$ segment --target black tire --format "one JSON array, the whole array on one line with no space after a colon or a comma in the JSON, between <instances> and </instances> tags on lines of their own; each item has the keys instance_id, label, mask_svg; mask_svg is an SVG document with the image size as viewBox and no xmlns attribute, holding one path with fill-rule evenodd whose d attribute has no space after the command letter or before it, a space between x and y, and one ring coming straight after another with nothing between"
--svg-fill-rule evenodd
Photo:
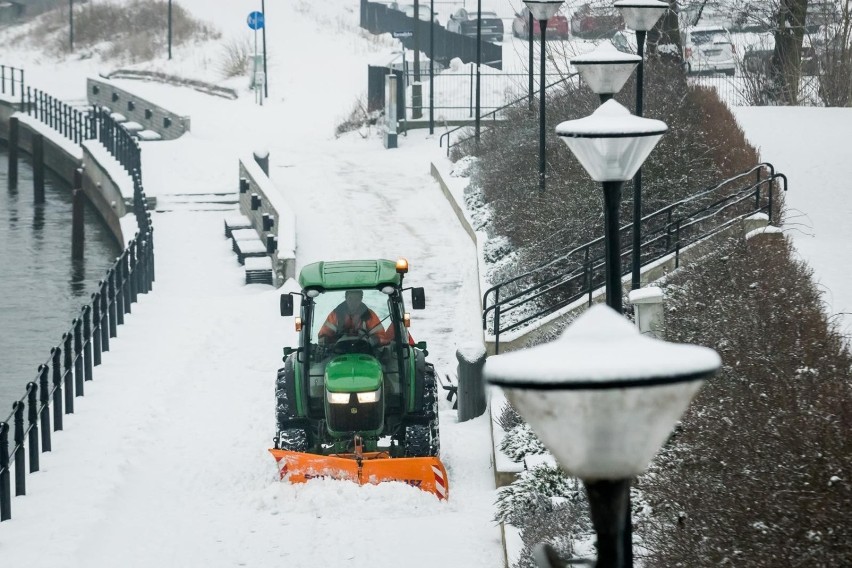
<instances>
[{"instance_id":1,"label":"black tire","mask_svg":"<svg viewBox=\"0 0 852 568\"><path fill-rule=\"evenodd\" d=\"M422 457L431 456L432 446L431 438L432 438L429 425L421 424L406 425L403 443L404 453L405 457Z\"/></svg>"},{"instance_id":2,"label":"black tire","mask_svg":"<svg viewBox=\"0 0 852 568\"><path fill-rule=\"evenodd\" d=\"M310 446L308 435L307 431L303 428L288 428L278 431L278 443L280 449L298 452L307 452Z\"/></svg>"},{"instance_id":3,"label":"black tire","mask_svg":"<svg viewBox=\"0 0 852 568\"><path fill-rule=\"evenodd\" d=\"M278 371L275 390L276 400L276 431L286 429L289 422L299 418L297 410L297 405L295 395L295 375L293 367L292 359L288 357L284 367Z\"/></svg>"},{"instance_id":4,"label":"black tire","mask_svg":"<svg viewBox=\"0 0 852 568\"><path fill-rule=\"evenodd\" d=\"M440 444L437 382L434 367L427 363L424 384L425 390L424 394L425 398L424 409L429 419L430 441L430 455L434 456L438 456L440 452Z\"/></svg>"}]
</instances>

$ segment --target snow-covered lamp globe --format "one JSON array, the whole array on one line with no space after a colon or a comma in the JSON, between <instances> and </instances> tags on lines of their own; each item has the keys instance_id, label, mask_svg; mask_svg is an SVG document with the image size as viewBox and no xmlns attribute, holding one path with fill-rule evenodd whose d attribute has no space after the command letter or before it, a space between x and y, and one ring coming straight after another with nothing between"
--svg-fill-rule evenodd
<instances>
[{"instance_id":1,"label":"snow-covered lamp globe","mask_svg":"<svg viewBox=\"0 0 852 568\"><path fill-rule=\"evenodd\" d=\"M610 42L602 42L596 49L588 53L574 57L570 61L593 92L599 95L602 103L609 99L621 90L627 80L641 60L640 56L621 52Z\"/></svg>"},{"instance_id":2,"label":"snow-covered lamp globe","mask_svg":"<svg viewBox=\"0 0 852 568\"><path fill-rule=\"evenodd\" d=\"M548 20L556 14L563 3L564 0L524 0L524 3L528 8L535 19L540 21L544 21Z\"/></svg>"},{"instance_id":3,"label":"snow-covered lamp globe","mask_svg":"<svg viewBox=\"0 0 852 568\"><path fill-rule=\"evenodd\" d=\"M591 308L568 327L557 340L543 345L489 358L484 369L485 379L502 388L513 406L527 422L566 472L582 479L588 492L592 517L598 537L598 567L618 567L624 555L622 533L626 517L630 478L641 474L661 447L703 383L720 369L721 359L715 351L704 347L666 342L641 335L637 328L609 307L598 305Z\"/></svg>"},{"instance_id":4,"label":"snow-covered lamp globe","mask_svg":"<svg viewBox=\"0 0 852 568\"><path fill-rule=\"evenodd\" d=\"M618 0L613 5L620 10L626 27L635 31L639 31L646 32L652 28L669 7L667 3L657 0Z\"/></svg>"}]
</instances>

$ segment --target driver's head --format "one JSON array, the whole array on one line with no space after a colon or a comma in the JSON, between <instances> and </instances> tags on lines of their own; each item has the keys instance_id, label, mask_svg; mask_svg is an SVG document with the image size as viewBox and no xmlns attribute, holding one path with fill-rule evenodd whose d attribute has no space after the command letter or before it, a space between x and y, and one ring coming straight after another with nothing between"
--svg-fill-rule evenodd
<instances>
[{"instance_id":1,"label":"driver's head","mask_svg":"<svg viewBox=\"0 0 852 568\"><path fill-rule=\"evenodd\" d=\"M358 309L362 302L363 296L363 291L359 290L350 290L345 292L345 302L350 313L355 313Z\"/></svg>"}]
</instances>

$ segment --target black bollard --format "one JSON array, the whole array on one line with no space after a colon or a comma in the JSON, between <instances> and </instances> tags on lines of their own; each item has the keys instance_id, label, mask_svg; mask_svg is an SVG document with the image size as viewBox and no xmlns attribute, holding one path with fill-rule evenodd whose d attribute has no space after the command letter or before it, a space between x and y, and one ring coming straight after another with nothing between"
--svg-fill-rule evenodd
<instances>
[{"instance_id":1,"label":"black bollard","mask_svg":"<svg viewBox=\"0 0 852 568\"><path fill-rule=\"evenodd\" d=\"M102 321L100 309L100 293L92 293L91 329L92 337L93 359L93 366L97 366L101 364L101 345L102 335L100 326Z\"/></svg>"},{"instance_id":2,"label":"black bollard","mask_svg":"<svg viewBox=\"0 0 852 568\"><path fill-rule=\"evenodd\" d=\"M8 188L12 189L17 187L18 175L18 155L19 125L19 120L16 116L9 119L9 146L8 169Z\"/></svg>"},{"instance_id":3,"label":"black bollard","mask_svg":"<svg viewBox=\"0 0 852 568\"><path fill-rule=\"evenodd\" d=\"M457 394L458 404L458 420L462 422L482 415L486 408L486 404L483 372L486 356L485 348L480 344L471 344L459 348L456 354L458 362L458 390Z\"/></svg>"},{"instance_id":4,"label":"black bollard","mask_svg":"<svg viewBox=\"0 0 852 568\"><path fill-rule=\"evenodd\" d=\"M85 305L82 310L83 330L83 349L84 371L84 380L89 381L93 380L93 368L92 359L93 355L91 315L91 305Z\"/></svg>"},{"instance_id":5,"label":"black bollard","mask_svg":"<svg viewBox=\"0 0 852 568\"><path fill-rule=\"evenodd\" d=\"M84 256L84 201L85 197L82 189L74 189L72 193L73 206L72 209L72 260L83 260Z\"/></svg>"},{"instance_id":6,"label":"black bollard","mask_svg":"<svg viewBox=\"0 0 852 568\"><path fill-rule=\"evenodd\" d=\"M53 397L54 421L54 431L59 431L63 430L63 406L62 377L60 361L61 351L61 347L55 347L51 349L52 369Z\"/></svg>"},{"instance_id":7,"label":"black bollard","mask_svg":"<svg viewBox=\"0 0 852 568\"><path fill-rule=\"evenodd\" d=\"M14 424L14 442L15 446L14 450L15 476L15 496L21 496L26 494L25 475L25 463L26 459L24 445L24 423L23 414L25 404L19 401L13 402Z\"/></svg>"},{"instance_id":8,"label":"black bollard","mask_svg":"<svg viewBox=\"0 0 852 568\"><path fill-rule=\"evenodd\" d=\"M45 176L44 153L44 142L43 135L37 133L33 133L32 138L33 179L34 189L34 203L41 204L45 202Z\"/></svg>"},{"instance_id":9,"label":"black bollard","mask_svg":"<svg viewBox=\"0 0 852 568\"><path fill-rule=\"evenodd\" d=\"M39 471L39 435L38 412L38 403L37 398L38 386L34 381L27 384L27 410L28 414L27 418L28 422L28 450L30 461L29 473Z\"/></svg>"},{"instance_id":10,"label":"black bollard","mask_svg":"<svg viewBox=\"0 0 852 568\"><path fill-rule=\"evenodd\" d=\"M39 387L41 430L42 436L42 449L45 453L51 451L50 417L49 402L49 386L48 377L49 369L48 365L42 364L39 368Z\"/></svg>"},{"instance_id":11,"label":"black bollard","mask_svg":"<svg viewBox=\"0 0 852 568\"><path fill-rule=\"evenodd\" d=\"M76 317L72 322L73 330L74 352L74 372L76 396L79 397L84 396L84 369L82 331L82 320Z\"/></svg>"},{"instance_id":12,"label":"black bollard","mask_svg":"<svg viewBox=\"0 0 852 568\"><path fill-rule=\"evenodd\" d=\"M9 425L5 422L0 422L0 522L11 519L11 494L9 464L9 445L8 441Z\"/></svg>"},{"instance_id":13,"label":"black bollard","mask_svg":"<svg viewBox=\"0 0 852 568\"><path fill-rule=\"evenodd\" d=\"M73 334L66 333L62 335L64 356L63 361L63 372L65 395L65 414L74 414L73 368L72 347Z\"/></svg>"}]
</instances>

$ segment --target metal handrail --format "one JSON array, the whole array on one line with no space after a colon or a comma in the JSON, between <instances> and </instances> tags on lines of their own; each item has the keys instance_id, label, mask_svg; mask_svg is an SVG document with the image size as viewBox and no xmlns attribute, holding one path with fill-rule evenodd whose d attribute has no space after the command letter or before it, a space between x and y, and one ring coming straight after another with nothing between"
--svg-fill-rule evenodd
<instances>
[{"instance_id":1,"label":"metal handrail","mask_svg":"<svg viewBox=\"0 0 852 568\"><path fill-rule=\"evenodd\" d=\"M532 94L514 100L500 107L480 116L480 121L490 116L492 121L496 121L497 113L501 112L509 108L514 107L525 100L529 100L531 95L540 94L541 88L532 92ZM475 137L467 137L457 141L451 145L449 136L453 133L461 129L470 127L470 125L460 125L442 134L439 138L439 147L443 147L443 140L446 135L447 139L447 150L446 150L448 157L451 148ZM544 86L545 91L550 88L563 83L579 75L575 72L564 77L550 84Z\"/></svg>"},{"instance_id":2,"label":"metal handrail","mask_svg":"<svg viewBox=\"0 0 852 568\"><path fill-rule=\"evenodd\" d=\"M22 89L22 103L27 113L79 144L87 138L97 138L129 172L134 184L133 207L139 230L107 271L96 292L91 295L91 302L83 306L59 345L52 348L48 360L38 368L36 380L27 383L25 395L12 403L12 411L6 419L0 422L0 523L11 518L10 470L15 465L15 495L26 495L26 461L29 456L29 473L39 471L39 453L51 450L51 407L53 418L53 431L63 430L63 416L74 412L74 399L85 394L85 382L94 379L94 367L101 365L103 352L109 351L111 338L117 337L117 326L121 324L140 294L146 294L154 288L154 256L153 229L141 175L141 150L137 142L103 110L86 115L38 90L27 87L25 97ZM9 441L10 423L13 423L13 446L10 454ZM22 416L27 409L27 426Z\"/></svg>"},{"instance_id":3,"label":"metal handrail","mask_svg":"<svg viewBox=\"0 0 852 568\"><path fill-rule=\"evenodd\" d=\"M771 223L776 220L773 208L773 189L777 179L783 181L783 190L787 192L787 177L777 172L771 163L762 163L719 183L642 217L642 223L647 224L660 219L663 225L643 231L643 241L641 247L644 265L674 253L677 267L681 248L717 233L738 220L758 212L767 212ZM506 280L486 290L483 296L482 325L487 332L490 314L497 348L500 334L523 326L541 317L552 313L588 294L590 303L592 292L603 284L601 270L604 266L603 236L575 248L563 255L529 271ZM702 199L751 174L756 174L755 180L707 204L701 204ZM551 275L525 286L518 286L519 281L536 276L560 263L567 264ZM508 313L529 308L530 313L506 325L500 319ZM755 203L745 213L738 213L733 209L751 200ZM621 246L621 260L632 256L632 245ZM724 220L714 227L705 227L706 223L721 215ZM623 236L631 232L632 224L625 224L618 233ZM547 294L557 294L557 299L547 302ZM630 273L622 263L622 274ZM763 170L768 170L770 176L762 177ZM686 211L678 215L673 214L686 207ZM766 194L762 193L763 186L768 188ZM687 208L694 203L695 207Z\"/></svg>"}]
</instances>

